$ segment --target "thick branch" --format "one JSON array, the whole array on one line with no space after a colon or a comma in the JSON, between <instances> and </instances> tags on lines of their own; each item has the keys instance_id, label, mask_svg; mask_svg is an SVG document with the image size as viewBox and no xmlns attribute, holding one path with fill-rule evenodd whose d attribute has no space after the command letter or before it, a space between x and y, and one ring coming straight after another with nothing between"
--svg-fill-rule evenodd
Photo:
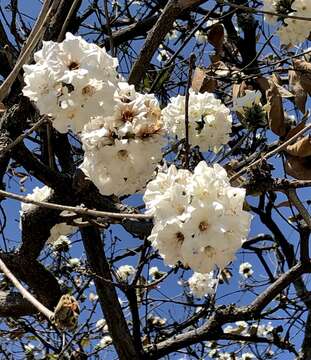
<instances>
[{"instance_id":1,"label":"thick branch","mask_svg":"<svg viewBox=\"0 0 311 360\"><path fill-rule=\"evenodd\" d=\"M103 312L117 352L120 360L137 359L137 360L142 359L142 356L136 348L133 340L131 336L119 302L115 288L113 284L110 269L105 254L99 231L96 228L89 227L81 229L81 232L88 262L92 272L96 275L94 280L101 307Z\"/></svg>"}]
</instances>

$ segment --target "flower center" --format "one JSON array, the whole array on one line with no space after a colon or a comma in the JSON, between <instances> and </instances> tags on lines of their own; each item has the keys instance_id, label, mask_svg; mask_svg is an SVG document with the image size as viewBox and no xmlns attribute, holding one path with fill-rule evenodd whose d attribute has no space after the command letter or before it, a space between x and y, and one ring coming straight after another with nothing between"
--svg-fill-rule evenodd
<instances>
[{"instance_id":1,"label":"flower center","mask_svg":"<svg viewBox=\"0 0 311 360\"><path fill-rule=\"evenodd\" d=\"M203 221L201 222L200 222L199 226L199 230L202 232L206 231L208 229L209 225L207 221Z\"/></svg>"},{"instance_id":2,"label":"flower center","mask_svg":"<svg viewBox=\"0 0 311 360\"><path fill-rule=\"evenodd\" d=\"M128 158L128 154L127 150L122 149L124 150L119 150L117 154L119 158L124 160Z\"/></svg>"},{"instance_id":3,"label":"flower center","mask_svg":"<svg viewBox=\"0 0 311 360\"><path fill-rule=\"evenodd\" d=\"M128 109L126 110L122 113L122 119L124 122L129 121L131 122L132 121L134 116L132 111Z\"/></svg>"},{"instance_id":4,"label":"flower center","mask_svg":"<svg viewBox=\"0 0 311 360\"><path fill-rule=\"evenodd\" d=\"M183 245L182 244L184 241L184 236L181 232L177 232L175 235L177 239L179 245Z\"/></svg>"},{"instance_id":5,"label":"flower center","mask_svg":"<svg viewBox=\"0 0 311 360\"><path fill-rule=\"evenodd\" d=\"M80 64L74 61L73 61L68 65L68 69L71 70L76 70L80 68Z\"/></svg>"}]
</instances>

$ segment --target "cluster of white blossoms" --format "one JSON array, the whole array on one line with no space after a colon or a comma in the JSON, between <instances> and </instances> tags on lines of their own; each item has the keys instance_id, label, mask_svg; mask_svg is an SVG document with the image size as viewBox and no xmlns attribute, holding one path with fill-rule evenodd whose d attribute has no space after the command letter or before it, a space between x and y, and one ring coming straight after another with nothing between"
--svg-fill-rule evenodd
<instances>
[{"instance_id":1,"label":"cluster of white blossoms","mask_svg":"<svg viewBox=\"0 0 311 360\"><path fill-rule=\"evenodd\" d=\"M284 24L279 28L278 33L282 44L294 45L306 40L310 34L310 24L308 20L288 18L284 18ZM311 4L310 0L294 0L290 7L294 11L287 14L293 16L309 18L311 17ZM264 6L263 10L276 13L278 8L281 4L281 0L264 0ZM277 16L266 14L265 19L268 23L272 24L277 21Z\"/></svg>"},{"instance_id":2,"label":"cluster of white blossoms","mask_svg":"<svg viewBox=\"0 0 311 360\"><path fill-rule=\"evenodd\" d=\"M252 360L257 358L253 355L254 354L248 352L241 355L243 356L240 357L236 356L236 354L232 353L224 352L220 352L216 349L212 349L208 354L210 358L217 360Z\"/></svg>"},{"instance_id":3,"label":"cluster of white blossoms","mask_svg":"<svg viewBox=\"0 0 311 360\"><path fill-rule=\"evenodd\" d=\"M164 144L164 140L161 119L161 112L158 101L153 94L146 95L136 92L134 86L121 81L114 95L115 104L113 115L104 117L96 117L86 124L81 135L82 142L85 153L81 169L92 181L103 195L128 195L142 189L150 178L162 157L161 149Z\"/></svg>"},{"instance_id":4,"label":"cluster of white blossoms","mask_svg":"<svg viewBox=\"0 0 311 360\"><path fill-rule=\"evenodd\" d=\"M213 272L211 272L204 274L195 272L189 279L188 282L189 287L192 294L197 297L202 297L207 294L211 294L214 292L214 288L216 284L216 280L213 277Z\"/></svg>"},{"instance_id":5,"label":"cluster of white blossoms","mask_svg":"<svg viewBox=\"0 0 311 360\"><path fill-rule=\"evenodd\" d=\"M241 242L246 238L250 227L251 215L242 209L245 197L245 190L240 188L232 187L229 182L226 171L217 163L211 168L202 160L196 167L193 174L187 170L177 170L174 165L170 166L167 172L159 172L156 178L148 183L144 197L148 215L153 215L155 225L149 238L155 248L159 250L166 264L172 265L179 261L192 268L195 272L208 273L216 265L220 268L224 268L226 264L234 259L235 252L241 246Z\"/></svg>"},{"instance_id":6,"label":"cluster of white blossoms","mask_svg":"<svg viewBox=\"0 0 311 360\"><path fill-rule=\"evenodd\" d=\"M232 120L229 109L218 99L211 93L196 93L190 89L189 100L189 143L194 146L199 145L202 152L210 150L218 151L221 146L228 143L232 125ZM178 95L177 97L171 98L170 103L167 107L162 110L164 126L165 130L172 136L176 136L180 139L185 138L185 96Z\"/></svg>"},{"instance_id":7,"label":"cluster of white blossoms","mask_svg":"<svg viewBox=\"0 0 311 360\"><path fill-rule=\"evenodd\" d=\"M81 131L83 127L92 117L110 115L114 107L113 96L118 79L116 68L118 64L117 59L110 56L105 49L94 44L88 43L81 37L67 33L65 39L61 44L50 41L44 42L41 50L35 53L34 58L36 63L32 65L24 65L24 78L26 85L23 90L23 94L35 102L41 114L45 114L54 117L53 125L59 132L67 132L69 128L77 132Z\"/></svg>"},{"instance_id":8,"label":"cluster of white blossoms","mask_svg":"<svg viewBox=\"0 0 311 360\"><path fill-rule=\"evenodd\" d=\"M136 272L134 267L130 265L122 265L117 269L116 274L119 280L123 282L127 282L135 273Z\"/></svg>"},{"instance_id":9,"label":"cluster of white blossoms","mask_svg":"<svg viewBox=\"0 0 311 360\"><path fill-rule=\"evenodd\" d=\"M236 326L229 325L224 328L224 333L228 333L233 334L247 336L254 336L254 335L258 336L267 337L272 336L272 335L274 328L271 322L269 322L266 324L260 324L256 323L250 324L244 321L237 321L235 324Z\"/></svg>"},{"instance_id":10,"label":"cluster of white blossoms","mask_svg":"<svg viewBox=\"0 0 311 360\"><path fill-rule=\"evenodd\" d=\"M62 236L67 236L75 232L77 228L73 226L64 223L60 223L53 226L50 230L50 235L46 243L52 244L56 242ZM36 187L34 188L32 193L27 195L26 198L32 200L40 202L46 201L50 197L52 193L52 189L47 186L40 187L42 188ZM29 203L21 203L20 217L20 229L22 229L22 217L27 213L36 209L37 207L36 205Z\"/></svg>"}]
</instances>

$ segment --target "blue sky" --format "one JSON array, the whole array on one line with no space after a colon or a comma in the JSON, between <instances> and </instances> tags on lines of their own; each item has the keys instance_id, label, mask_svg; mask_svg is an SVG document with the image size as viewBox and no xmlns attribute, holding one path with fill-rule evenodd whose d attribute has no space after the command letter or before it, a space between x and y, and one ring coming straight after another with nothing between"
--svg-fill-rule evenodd
<instances>
[{"instance_id":1,"label":"blue sky","mask_svg":"<svg viewBox=\"0 0 311 360\"><path fill-rule=\"evenodd\" d=\"M221 285L218 290L217 295L220 304L224 304L237 303L241 305L246 305L255 297L250 292L246 292L241 289L243 285L243 280L238 273L239 266L241 262L247 261L253 264L254 272L256 281L263 281L263 269L255 254L248 252L239 251L235 260L230 266L233 276L229 285ZM3 204L8 211L7 224L4 232L10 248L17 246L19 242L20 234L18 226L19 222L19 212L20 206L17 202L10 200L6 200ZM182 289L177 283L180 272L177 276L171 277L169 281L163 283L159 289L155 289L152 293L152 297L156 299L162 299L166 296L173 297L181 293ZM111 227L114 236L122 240L121 248L133 247L141 243L141 241L130 237L118 224ZM25 13L29 15L29 23L32 23L41 6L40 1L36 0L31 1L25 0L19 2L24 8ZM154 312L161 316L169 318L171 314L180 319L183 314L183 307L177 306L161 306L160 310L155 309ZM294 244L297 242L297 237L292 228L278 215L274 213L276 219L286 238ZM254 216L249 237L255 236L260 233L270 233L260 222L258 217ZM21 193L21 187L16 177L9 179L7 176L6 180L7 186L7 190L16 193ZM81 243L78 242L71 247L71 256L85 259ZM24 185L25 189L24 194L31 192L34 187L40 185L35 179L29 178ZM207 63L212 50L210 46L206 46L203 51L204 57L198 59L198 64L202 65ZM270 162L275 166L274 175L282 177L283 173L280 163L281 162L279 158ZM141 195L135 195L126 200L125 202L132 205L142 204L142 200ZM196 50L194 42L190 42L184 49L182 54L186 56ZM273 269L275 268L275 261L274 254L267 258L269 266ZM159 261L155 261L152 265L158 266L161 270L166 271L170 269L166 267ZM299 191L299 193L303 199L308 199L309 193L307 189ZM293 359L293 356L285 352L278 358L284 360ZM258 198L249 196L247 200L250 204L257 204ZM137 261L137 257L132 257L126 263L136 266ZM291 216L290 209L281 208L283 214L287 216ZM286 199L284 195L278 194L277 203L280 203ZM277 139L271 132L268 135L269 142ZM143 41L139 41L135 44L134 51L137 51ZM299 332L294 342L300 343L302 338ZM96 314L96 320L102 317L99 308ZM291 112L292 106L287 100L287 110ZM2 10L6 6L7 0L1 2ZM155 59L158 54L155 54L154 63L158 66L162 65ZM126 64L121 62L121 71L126 69ZM273 324L281 324L283 321L275 319ZM271 50L267 47L262 54L266 54ZM279 49L279 44L276 39L273 43ZM184 278L186 279L192 274L188 271ZM262 43L258 42L258 49L261 49ZM78 239L76 234L72 240ZM258 289L258 292L262 291L263 287ZM301 113L296 115L301 118ZM112 354L107 359L113 358ZM82 323L84 319L82 315L81 319ZM124 264L121 261L118 265ZM179 354L176 358L180 358Z\"/></svg>"}]
</instances>

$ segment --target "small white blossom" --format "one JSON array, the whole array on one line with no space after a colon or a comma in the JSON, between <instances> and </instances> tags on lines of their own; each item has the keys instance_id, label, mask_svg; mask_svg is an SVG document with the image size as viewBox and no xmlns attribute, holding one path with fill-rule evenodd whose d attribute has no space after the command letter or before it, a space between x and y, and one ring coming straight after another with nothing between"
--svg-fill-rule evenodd
<instances>
[{"instance_id":1,"label":"small white blossom","mask_svg":"<svg viewBox=\"0 0 311 360\"><path fill-rule=\"evenodd\" d=\"M204 274L198 273L194 273L188 281L188 282L191 292L194 296L198 297L202 297L207 294L212 294L214 291L214 287L216 282L213 278L213 272L208 273Z\"/></svg>"},{"instance_id":2,"label":"small white blossom","mask_svg":"<svg viewBox=\"0 0 311 360\"><path fill-rule=\"evenodd\" d=\"M105 348L110 345L112 344L112 340L111 336L107 335L102 338L97 346L101 349Z\"/></svg>"},{"instance_id":3,"label":"small white blossom","mask_svg":"<svg viewBox=\"0 0 311 360\"><path fill-rule=\"evenodd\" d=\"M80 266L81 264L80 260L77 258L71 258L68 260L68 264L72 267L75 268Z\"/></svg>"},{"instance_id":4,"label":"small white blossom","mask_svg":"<svg viewBox=\"0 0 311 360\"><path fill-rule=\"evenodd\" d=\"M135 274L135 270L133 266L129 265L122 265L117 269L116 274L121 281L128 281L128 280L131 276Z\"/></svg>"},{"instance_id":5,"label":"small white blossom","mask_svg":"<svg viewBox=\"0 0 311 360\"><path fill-rule=\"evenodd\" d=\"M242 263L239 268L239 272L243 277L247 278L251 277L254 271L252 269L252 265L248 262L244 262L246 263Z\"/></svg>"}]
</instances>

